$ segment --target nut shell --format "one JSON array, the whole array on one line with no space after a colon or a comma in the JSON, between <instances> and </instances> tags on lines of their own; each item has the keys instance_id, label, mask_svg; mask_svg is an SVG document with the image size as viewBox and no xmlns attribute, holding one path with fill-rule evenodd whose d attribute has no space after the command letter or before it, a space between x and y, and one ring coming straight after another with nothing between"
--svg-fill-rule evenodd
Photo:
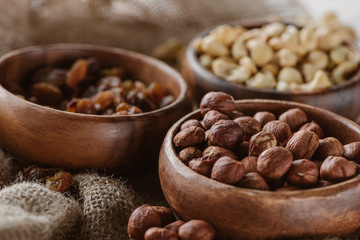
<instances>
[{"instance_id":1,"label":"nut shell","mask_svg":"<svg viewBox=\"0 0 360 240\"><path fill-rule=\"evenodd\" d=\"M319 145L319 139L318 135L313 132L306 130L303 130L296 132L287 143L286 147L293 155L294 159L311 159Z\"/></svg>"},{"instance_id":2,"label":"nut shell","mask_svg":"<svg viewBox=\"0 0 360 240\"><path fill-rule=\"evenodd\" d=\"M179 229L178 236L179 236L181 240L213 240L215 237L215 231L213 227L208 223L202 220L192 220L182 225Z\"/></svg>"},{"instance_id":3,"label":"nut shell","mask_svg":"<svg viewBox=\"0 0 360 240\"><path fill-rule=\"evenodd\" d=\"M272 147L262 152L258 158L257 165L257 172L261 174L261 175L270 179L278 179L282 177L289 169L293 160L293 157L290 151L282 147Z\"/></svg>"},{"instance_id":4,"label":"nut shell","mask_svg":"<svg viewBox=\"0 0 360 240\"><path fill-rule=\"evenodd\" d=\"M292 108L294 109L290 109L283 113L279 116L279 120L282 121L286 122L290 127L292 131L293 131L297 130L300 126L307 122L307 117L306 113L302 110L298 108Z\"/></svg>"},{"instance_id":5,"label":"nut shell","mask_svg":"<svg viewBox=\"0 0 360 240\"><path fill-rule=\"evenodd\" d=\"M266 123L262 130L273 134L275 137L277 141L279 146L283 146L287 143L290 138L292 134L290 127L288 124L282 121L276 120Z\"/></svg>"}]
</instances>

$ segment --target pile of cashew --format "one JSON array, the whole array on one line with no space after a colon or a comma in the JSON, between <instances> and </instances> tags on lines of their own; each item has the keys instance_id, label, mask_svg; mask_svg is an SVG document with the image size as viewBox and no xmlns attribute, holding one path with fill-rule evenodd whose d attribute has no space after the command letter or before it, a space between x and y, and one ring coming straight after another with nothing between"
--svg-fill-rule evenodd
<instances>
[{"instance_id":1,"label":"pile of cashew","mask_svg":"<svg viewBox=\"0 0 360 240\"><path fill-rule=\"evenodd\" d=\"M286 25L280 22L269 23L259 28L247 29L241 26L221 25L212 30L209 34L202 38L197 39L192 43L198 56L199 64L212 71L215 75L228 81L256 88L266 88L284 91L292 90L309 91L328 88L334 85L343 83L347 78L359 68L360 54L349 47L347 43L355 40L355 32L350 28L342 24L333 13L326 13L318 21L310 21L304 26L300 28L293 25Z\"/></svg>"}]
</instances>

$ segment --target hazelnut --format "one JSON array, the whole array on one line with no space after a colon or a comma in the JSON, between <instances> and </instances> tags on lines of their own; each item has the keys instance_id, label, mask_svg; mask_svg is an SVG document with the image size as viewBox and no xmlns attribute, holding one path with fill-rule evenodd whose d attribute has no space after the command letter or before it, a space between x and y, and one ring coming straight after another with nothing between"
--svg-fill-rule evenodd
<instances>
[{"instance_id":1,"label":"hazelnut","mask_svg":"<svg viewBox=\"0 0 360 240\"><path fill-rule=\"evenodd\" d=\"M186 164L190 161L195 158L200 158L202 155L202 151L199 149L195 147L189 147L185 148L179 152L179 159Z\"/></svg>"},{"instance_id":2,"label":"hazelnut","mask_svg":"<svg viewBox=\"0 0 360 240\"><path fill-rule=\"evenodd\" d=\"M175 219L174 215L170 209L166 207L162 206L152 206L153 209L160 215L161 221L161 226L164 226L174 221L175 221Z\"/></svg>"},{"instance_id":3,"label":"hazelnut","mask_svg":"<svg viewBox=\"0 0 360 240\"><path fill-rule=\"evenodd\" d=\"M206 221L200 220L192 220L182 225L179 229L178 236L179 236L181 240L213 240L215 237L215 231L213 227L208 223Z\"/></svg>"},{"instance_id":4,"label":"hazelnut","mask_svg":"<svg viewBox=\"0 0 360 240\"><path fill-rule=\"evenodd\" d=\"M232 148L243 141L243 129L235 122L231 120L219 120L211 127L210 132L209 139L212 144L215 145L227 148Z\"/></svg>"},{"instance_id":5,"label":"hazelnut","mask_svg":"<svg viewBox=\"0 0 360 240\"><path fill-rule=\"evenodd\" d=\"M203 142L205 138L205 133L203 129L199 127L193 126L192 126L183 130L176 134L173 140L174 143L176 147L185 147L197 145Z\"/></svg>"},{"instance_id":6,"label":"hazelnut","mask_svg":"<svg viewBox=\"0 0 360 240\"><path fill-rule=\"evenodd\" d=\"M190 168L191 169L196 172L205 176L210 176L212 168L213 168L214 163L213 163L209 161L205 161L201 158L197 158L192 160L191 160L188 165Z\"/></svg>"},{"instance_id":7,"label":"hazelnut","mask_svg":"<svg viewBox=\"0 0 360 240\"><path fill-rule=\"evenodd\" d=\"M258 157L254 156L249 156L244 158L240 161L243 163L246 170L246 172L256 172L257 170L257 161Z\"/></svg>"},{"instance_id":8,"label":"hazelnut","mask_svg":"<svg viewBox=\"0 0 360 240\"><path fill-rule=\"evenodd\" d=\"M264 151L269 148L274 147L278 144L277 143L275 136L271 133L263 131L260 132L252 136L249 142L249 155L254 156L258 156Z\"/></svg>"},{"instance_id":9,"label":"hazelnut","mask_svg":"<svg viewBox=\"0 0 360 240\"><path fill-rule=\"evenodd\" d=\"M291 166L285 177L286 180L288 184L304 187L314 185L318 180L318 175L319 173L317 165L311 161L306 159L300 159L292 162Z\"/></svg>"},{"instance_id":10,"label":"hazelnut","mask_svg":"<svg viewBox=\"0 0 360 240\"><path fill-rule=\"evenodd\" d=\"M253 189L264 190L270 190L270 189L268 185L262 176L255 172L250 172L246 174L245 174L242 179L238 182L237 181L236 186Z\"/></svg>"},{"instance_id":11,"label":"hazelnut","mask_svg":"<svg viewBox=\"0 0 360 240\"><path fill-rule=\"evenodd\" d=\"M237 147L236 152L239 157L239 159L241 159L245 157L249 156L249 142L245 141L244 141Z\"/></svg>"},{"instance_id":12,"label":"hazelnut","mask_svg":"<svg viewBox=\"0 0 360 240\"><path fill-rule=\"evenodd\" d=\"M202 158L204 161L208 161L212 163L213 164L220 158L226 156L231 158L237 160L237 156L231 151L225 148L220 147L216 146L210 146L205 149L202 154Z\"/></svg>"},{"instance_id":13,"label":"hazelnut","mask_svg":"<svg viewBox=\"0 0 360 240\"><path fill-rule=\"evenodd\" d=\"M261 130L261 125L258 121L253 118L248 116L243 116L245 117L241 117L234 119L234 123L235 122L243 129L244 139L245 141L249 141L252 136L257 133Z\"/></svg>"},{"instance_id":14,"label":"hazelnut","mask_svg":"<svg viewBox=\"0 0 360 240\"><path fill-rule=\"evenodd\" d=\"M354 143L347 144L343 146L344 148L344 153L343 155L346 159L360 163L360 142L352 142Z\"/></svg>"},{"instance_id":15,"label":"hazelnut","mask_svg":"<svg viewBox=\"0 0 360 240\"><path fill-rule=\"evenodd\" d=\"M181 125L180 131L181 131L192 126L196 126L197 127L203 128L202 124L200 123L201 122L195 119L191 119L186 121Z\"/></svg>"},{"instance_id":16,"label":"hazelnut","mask_svg":"<svg viewBox=\"0 0 360 240\"><path fill-rule=\"evenodd\" d=\"M263 176L265 180L270 188L270 189L275 190L281 188L283 188L284 187L286 183L284 179L282 178L275 179L267 178Z\"/></svg>"},{"instance_id":17,"label":"hazelnut","mask_svg":"<svg viewBox=\"0 0 360 240\"><path fill-rule=\"evenodd\" d=\"M294 109L290 109L283 113L279 116L279 120L286 122L290 127L292 131L295 131L297 129L306 122L307 122L307 117L306 113L302 110L298 108L292 108Z\"/></svg>"},{"instance_id":18,"label":"hazelnut","mask_svg":"<svg viewBox=\"0 0 360 240\"><path fill-rule=\"evenodd\" d=\"M266 111L261 111L263 112L258 112L252 117L256 120L261 124L261 128L262 127L267 123L271 121L276 120L276 118L274 114Z\"/></svg>"},{"instance_id":19,"label":"hazelnut","mask_svg":"<svg viewBox=\"0 0 360 240\"><path fill-rule=\"evenodd\" d=\"M149 228L145 233L144 238L146 240L178 240L178 238L177 234L173 231L164 228L156 227L151 227L153 228Z\"/></svg>"},{"instance_id":20,"label":"hazelnut","mask_svg":"<svg viewBox=\"0 0 360 240\"><path fill-rule=\"evenodd\" d=\"M327 137L327 138L319 140L319 145L315 153L315 156L314 156L316 159L323 160L329 156L343 156L344 152L344 148L340 141L337 139L333 137Z\"/></svg>"},{"instance_id":21,"label":"hazelnut","mask_svg":"<svg viewBox=\"0 0 360 240\"><path fill-rule=\"evenodd\" d=\"M146 230L152 227L159 227L162 225L161 218L160 214L153 208L146 204L139 207L133 211L129 218L127 232L128 230L129 237L133 239L138 240L144 239L144 234Z\"/></svg>"},{"instance_id":22,"label":"hazelnut","mask_svg":"<svg viewBox=\"0 0 360 240\"><path fill-rule=\"evenodd\" d=\"M209 110L205 115L203 119L203 122L206 129L210 129L212 125L216 123L217 121L225 119L229 119L226 115L219 112L215 110Z\"/></svg>"},{"instance_id":23,"label":"hazelnut","mask_svg":"<svg viewBox=\"0 0 360 240\"><path fill-rule=\"evenodd\" d=\"M224 156L226 157L222 157L216 161L213 167L211 174L211 178L220 182L226 183L229 184L233 184L237 182L243 177L246 172L246 170L244 164L231 158Z\"/></svg>"},{"instance_id":24,"label":"hazelnut","mask_svg":"<svg viewBox=\"0 0 360 240\"><path fill-rule=\"evenodd\" d=\"M295 133L288 142L286 146L286 147L293 155L295 160L296 159L311 159L319 145L319 136L314 133L310 131L304 130L302 130Z\"/></svg>"},{"instance_id":25,"label":"hazelnut","mask_svg":"<svg viewBox=\"0 0 360 240\"><path fill-rule=\"evenodd\" d=\"M210 92L203 96L203 97L200 103L200 105L201 115L204 116L208 111L212 110L216 110L227 115L228 114L232 113L235 109L235 103L233 98L231 95L221 92Z\"/></svg>"},{"instance_id":26,"label":"hazelnut","mask_svg":"<svg viewBox=\"0 0 360 240\"><path fill-rule=\"evenodd\" d=\"M282 177L289 169L293 160L293 157L290 151L282 147L273 147L266 150L259 155L257 163L257 172L266 177L270 179L278 179Z\"/></svg>"},{"instance_id":27,"label":"hazelnut","mask_svg":"<svg viewBox=\"0 0 360 240\"><path fill-rule=\"evenodd\" d=\"M183 222L185 221L179 220L176 221L171 223L165 226L164 228L172 231L176 233L178 233L178 231L180 227L181 226L185 223Z\"/></svg>"},{"instance_id":28,"label":"hazelnut","mask_svg":"<svg viewBox=\"0 0 360 240\"><path fill-rule=\"evenodd\" d=\"M321 166L320 171L320 175L322 179L327 180L333 182L337 182L348 179L349 178L356 174L356 168L354 164L346 159L342 157L336 156L330 156L326 158Z\"/></svg>"},{"instance_id":29,"label":"hazelnut","mask_svg":"<svg viewBox=\"0 0 360 240\"><path fill-rule=\"evenodd\" d=\"M319 171L323 162L324 161L318 160L312 160L313 163L316 164L316 165L318 169L318 171Z\"/></svg>"},{"instance_id":30,"label":"hazelnut","mask_svg":"<svg viewBox=\"0 0 360 240\"><path fill-rule=\"evenodd\" d=\"M292 133L290 127L287 123L278 120L274 120L276 121L273 121L266 123L262 130L273 134L275 137L277 141L279 146L284 146L288 141L291 136Z\"/></svg>"},{"instance_id":31,"label":"hazelnut","mask_svg":"<svg viewBox=\"0 0 360 240\"><path fill-rule=\"evenodd\" d=\"M306 130L311 131L317 134L321 140L324 136L324 134L322 128L314 121L310 121L312 122L306 123L302 126L301 126L299 130Z\"/></svg>"},{"instance_id":32,"label":"hazelnut","mask_svg":"<svg viewBox=\"0 0 360 240\"><path fill-rule=\"evenodd\" d=\"M231 118L229 119L233 119L231 120L235 119L236 119L236 118L245 116L242 112L235 110L231 113L227 115Z\"/></svg>"}]
</instances>

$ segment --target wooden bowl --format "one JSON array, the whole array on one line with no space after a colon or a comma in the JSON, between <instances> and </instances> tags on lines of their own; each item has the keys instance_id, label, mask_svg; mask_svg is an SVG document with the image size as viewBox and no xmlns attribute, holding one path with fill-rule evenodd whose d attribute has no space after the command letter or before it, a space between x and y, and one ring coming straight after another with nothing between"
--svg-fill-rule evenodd
<instances>
[{"instance_id":1,"label":"wooden bowl","mask_svg":"<svg viewBox=\"0 0 360 240\"><path fill-rule=\"evenodd\" d=\"M161 143L167 131L172 124L191 110L191 104L188 97L188 88L180 74L165 64L157 60L137 53L114 48L89 45L71 44L57 44L59 45L36 46L14 51L5 55L0 58L0 130L0 146L11 153L37 163L70 168L81 168L90 167L125 170L142 160L141 164L151 163L156 164ZM30 73L40 67L49 65L56 66L60 64L71 63L75 60L83 57L96 57L103 66L122 66L133 79L139 79L148 84L153 81L158 82L176 98L174 102L158 110L130 116L110 116L90 115L66 112L38 105L22 99L11 93L14 84L23 81L28 81Z\"/></svg>"},{"instance_id":2,"label":"wooden bowl","mask_svg":"<svg viewBox=\"0 0 360 240\"><path fill-rule=\"evenodd\" d=\"M220 91L228 93L236 99L276 99L300 102L327 109L350 119L355 120L360 117L360 69L349 79L345 83L333 86L327 89L303 92L295 91L279 91L272 89L258 89L232 83L216 76L209 70L200 65L195 51L192 42L187 46L186 56L182 68L182 74L191 87L195 99L199 102L204 94L210 91ZM251 20L247 21L230 22L230 25L241 25L250 28L259 27L265 23L261 20ZM214 27L199 34L194 39L207 35ZM350 45L354 50L359 51L354 45Z\"/></svg>"},{"instance_id":3,"label":"wooden bowl","mask_svg":"<svg viewBox=\"0 0 360 240\"><path fill-rule=\"evenodd\" d=\"M206 220L214 226L218 237L222 239L297 238L327 236L343 236L351 233L360 227L360 176L327 187L283 192L275 192L247 189L221 183L206 177L195 172L181 162L176 153L172 141L173 137L179 130L181 124L188 119L200 119L200 111L198 110L185 116L171 127L163 143L159 159L159 173L162 189L167 201L172 208L183 220L198 219ZM258 111L270 111L278 114L294 107L303 109L307 114L309 119L318 122L327 134L337 138L344 144L360 140L360 127L355 123L329 111L299 103L275 100L240 100L236 102L238 110L246 114L251 115Z\"/></svg>"}]
</instances>

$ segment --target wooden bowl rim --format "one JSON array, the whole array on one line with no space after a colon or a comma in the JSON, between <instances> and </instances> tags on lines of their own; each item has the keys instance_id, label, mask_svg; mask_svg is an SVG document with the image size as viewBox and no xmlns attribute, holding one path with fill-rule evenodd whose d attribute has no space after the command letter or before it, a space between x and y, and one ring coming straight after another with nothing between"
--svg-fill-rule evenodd
<instances>
[{"instance_id":1,"label":"wooden bowl rim","mask_svg":"<svg viewBox=\"0 0 360 240\"><path fill-rule=\"evenodd\" d=\"M216 189L229 190L238 194L242 194L251 197L267 197L279 200L291 198L305 198L313 196L320 196L325 197L334 192L343 191L350 189L354 186L359 185L360 181L360 175L354 177L345 181L328 186L308 189L295 190L281 191L282 192L251 189L238 187L231 185L219 182L208 177L202 175L192 170L179 159L174 146L172 140L183 122L190 119L195 115L200 114L200 108L186 115L175 123L169 130L165 138L163 149L168 155L169 164L171 164L178 174L185 178L197 179L199 184L202 183ZM349 126L360 130L360 126L354 122L330 111L324 109L301 103L291 101L264 99L246 99L244 100L235 100L236 104L250 104L264 103L285 105L285 106L310 109L318 111L324 115L327 115L336 120ZM160 163L159 168L160 170Z\"/></svg>"},{"instance_id":2,"label":"wooden bowl rim","mask_svg":"<svg viewBox=\"0 0 360 240\"><path fill-rule=\"evenodd\" d=\"M267 21L263 19L245 19L243 20L237 20L216 25L213 26L201 32L194 37L189 43L187 47L186 54L186 59L188 60L190 68L196 73L203 77L204 80L212 84L221 84L227 87L232 87L236 89L249 91L249 92L265 94L274 94L282 96L294 95L298 96L315 95L319 95L338 91L344 88L349 88L356 83L360 82L360 66L355 74L343 83L335 85L329 88L309 91L294 91L288 90L284 91L280 91L273 89L260 89L248 87L244 85L235 84L218 77L210 71L202 66L197 59L193 44L196 39L203 37L209 34L210 31L217 27L222 25L239 26L239 25L250 28L259 27L265 24L273 22L280 22L278 21ZM360 50L356 42L348 43L349 47L356 51L360 52ZM292 23L282 22L288 24L297 25Z\"/></svg>"},{"instance_id":3,"label":"wooden bowl rim","mask_svg":"<svg viewBox=\"0 0 360 240\"><path fill-rule=\"evenodd\" d=\"M9 91L0 84L0 90L3 90L8 96L18 100L27 106L31 107L31 108L49 112L54 114L67 116L71 118L78 119L99 120L99 119L112 121L114 120L118 121L120 120L127 121L135 118L138 119L146 119L154 114L166 115L170 111L177 107L186 97L188 87L180 74L174 69L165 63L149 56L139 53L119 48L88 44L68 43L60 43L58 44L51 44L31 46L11 51L5 54L0 57L0 64L15 58L21 57L21 55L39 51L39 49L45 49L48 51L74 50L85 51L94 51L122 55L128 57L144 60L151 65L158 68L167 74L173 76L180 86L180 95L171 103L161 108L151 111L138 114L121 116L87 114L67 112L62 110L47 107L39 104L33 103L27 100L18 97Z\"/></svg>"}]
</instances>

